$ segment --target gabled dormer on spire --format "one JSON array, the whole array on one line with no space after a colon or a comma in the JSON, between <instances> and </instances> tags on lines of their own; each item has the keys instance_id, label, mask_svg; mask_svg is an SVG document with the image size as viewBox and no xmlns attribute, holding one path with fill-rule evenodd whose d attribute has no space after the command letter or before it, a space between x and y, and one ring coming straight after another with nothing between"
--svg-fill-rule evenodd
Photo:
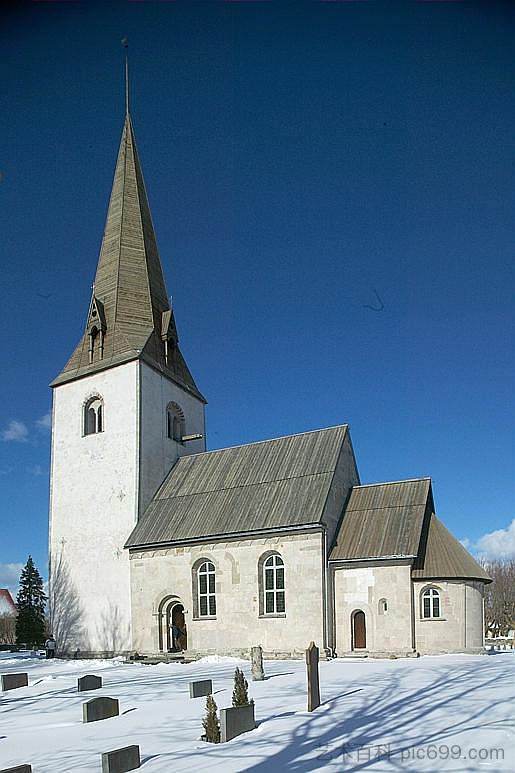
<instances>
[{"instance_id":1,"label":"gabled dormer on spire","mask_svg":"<svg viewBox=\"0 0 515 773\"><path fill-rule=\"evenodd\" d=\"M54 382L53 386L135 359L141 359L166 374L182 387L202 399L178 346L177 331L166 288L137 149L131 117L127 111L125 118L90 307L83 336L66 366Z\"/></svg>"}]
</instances>

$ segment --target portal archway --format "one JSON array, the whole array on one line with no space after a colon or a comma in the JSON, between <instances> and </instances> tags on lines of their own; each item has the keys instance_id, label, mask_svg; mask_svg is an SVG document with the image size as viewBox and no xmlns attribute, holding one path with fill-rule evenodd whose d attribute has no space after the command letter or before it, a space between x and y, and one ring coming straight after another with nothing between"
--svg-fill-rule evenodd
<instances>
[{"instance_id":1,"label":"portal archway","mask_svg":"<svg viewBox=\"0 0 515 773\"><path fill-rule=\"evenodd\" d=\"M180 632L178 639L178 648L174 651L187 649L187 634L184 611L184 606L180 598L172 595L168 595L162 599L159 605L158 612L158 644L160 652L174 652L173 630L173 626L177 626Z\"/></svg>"}]
</instances>

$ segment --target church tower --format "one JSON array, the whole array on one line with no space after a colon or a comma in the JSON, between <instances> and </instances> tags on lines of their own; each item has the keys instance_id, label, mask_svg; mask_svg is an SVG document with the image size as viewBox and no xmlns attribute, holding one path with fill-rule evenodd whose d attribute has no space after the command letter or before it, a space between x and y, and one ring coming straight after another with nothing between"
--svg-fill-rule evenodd
<instances>
[{"instance_id":1,"label":"church tower","mask_svg":"<svg viewBox=\"0 0 515 773\"><path fill-rule=\"evenodd\" d=\"M205 451L204 402L180 351L174 315L168 298L137 150L132 122L127 106L104 232L85 328L73 355L52 384L53 396L49 547L50 558L49 583L52 628L61 652L104 653L128 651L131 647L129 560L124 544L149 501L179 456Z\"/></svg>"}]
</instances>

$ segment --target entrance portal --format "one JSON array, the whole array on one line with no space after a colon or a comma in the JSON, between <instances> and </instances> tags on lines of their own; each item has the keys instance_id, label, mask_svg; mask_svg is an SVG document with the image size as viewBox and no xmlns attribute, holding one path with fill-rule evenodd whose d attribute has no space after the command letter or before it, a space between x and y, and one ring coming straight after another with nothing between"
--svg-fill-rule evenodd
<instances>
[{"instance_id":1,"label":"entrance portal","mask_svg":"<svg viewBox=\"0 0 515 773\"><path fill-rule=\"evenodd\" d=\"M184 612L184 608L181 603L173 602L167 607L167 651L182 651L187 649L187 636ZM179 635L175 642L173 635L175 628L179 630Z\"/></svg>"},{"instance_id":2,"label":"entrance portal","mask_svg":"<svg viewBox=\"0 0 515 773\"><path fill-rule=\"evenodd\" d=\"M366 649L366 628L365 615L363 611L359 610L353 614L352 627L352 631L353 649Z\"/></svg>"},{"instance_id":3,"label":"entrance portal","mask_svg":"<svg viewBox=\"0 0 515 773\"><path fill-rule=\"evenodd\" d=\"M164 652L169 652L187 650L187 633L185 621L184 607L177 596L169 596L164 597L159 605L157 618L158 626L158 641L159 651ZM177 646L174 648L173 633L173 627L176 626L179 634L176 642Z\"/></svg>"}]
</instances>

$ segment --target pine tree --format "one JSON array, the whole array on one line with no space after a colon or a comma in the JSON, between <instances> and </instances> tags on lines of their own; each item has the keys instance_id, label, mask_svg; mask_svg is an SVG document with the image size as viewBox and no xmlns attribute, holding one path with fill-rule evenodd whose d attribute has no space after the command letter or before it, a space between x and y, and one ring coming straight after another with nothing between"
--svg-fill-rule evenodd
<instances>
[{"instance_id":1,"label":"pine tree","mask_svg":"<svg viewBox=\"0 0 515 773\"><path fill-rule=\"evenodd\" d=\"M45 639L45 608L46 596L43 590L43 581L29 554L27 562L21 574L19 590L17 596L18 617L16 621L16 640L18 644L23 643L33 646L42 644Z\"/></svg>"},{"instance_id":2,"label":"pine tree","mask_svg":"<svg viewBox=\"0 0 515 773\"><path fill-rule=\"evenodd\" d=\"M243 672L238 668L236 668L234 676L234 687L232 699L232 706L243 706L249 704L248 689L248 683L244 676Z\"/></svg>"},{"instance_id":3,"label":"pine tree","mask_svg":"<svg viewBox=\"0 0 515 773\"><path fill-rule=\"evenodd\" d=\"M206 702L206 715L202 722L205 733L205 740L212 743L220 743L220 726L217 711L217 705L212 695L208 695Z\"/></svg>"}]
</instances>

